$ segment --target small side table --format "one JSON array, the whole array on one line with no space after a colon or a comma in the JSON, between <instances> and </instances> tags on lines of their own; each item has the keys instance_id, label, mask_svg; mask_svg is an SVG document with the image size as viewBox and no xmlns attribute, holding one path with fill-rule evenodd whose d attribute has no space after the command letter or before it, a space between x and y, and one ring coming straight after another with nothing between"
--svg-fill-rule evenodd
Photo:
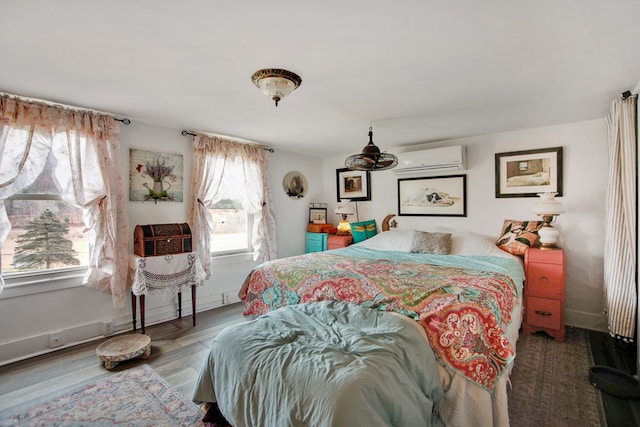
<instances>
[{"instance_id":1,"label":"small side table","mask_svg":"<svg viewBox=\"0 0 640 427\"><path fill-rule=\"evenodd\" d=\"M327 250L327 239L328 233L318 232L306 232L306 253L315 252L319 252Z\"/></svg>"},{"instance_id":2,"label":"small side table","mask_svg":"<svg viewBox=\"0 0 640 427\"><path fill-rule=\"evenodd\" d=\"M556 340L561 342L565 340L564 310L565 292L565 258L563 249L554 249L546 250L535 248L529 248L525 254L525 265L526 277L524 297L525 311L525 318L523 326L523 333L528 334L538 331L544 331Z\"/></svg>"},{"instance_id":3,"label":"small side table","mask_svg":"<svg viewBox=\"0 0 640 427\"><path fill-rule=\"evenodd\" d=\"M141 333L145 334L145 296L149 292L159 293L162 297L169 298L178 295L178 318L182 318L182 286L191 286L193 327L196 325L196 286L200 286L206 275L197 254L192 252L178 254L144 257L130 255L130 280L132 284L132 303L133 331L137 329L136 310L136 298L140 298Z\"/></svg>"},{"instance_id":4,"label":"small side table","mask_svg":"<svg viewBox=\"0 0 640 427\"><path fill-rule=\"evenodd\" d=\"M329 250L332 249L340 248L348 246L353 242L353 237L350 235L328 235L328 241L327 245Z\"/></svg>"}]
</instances>

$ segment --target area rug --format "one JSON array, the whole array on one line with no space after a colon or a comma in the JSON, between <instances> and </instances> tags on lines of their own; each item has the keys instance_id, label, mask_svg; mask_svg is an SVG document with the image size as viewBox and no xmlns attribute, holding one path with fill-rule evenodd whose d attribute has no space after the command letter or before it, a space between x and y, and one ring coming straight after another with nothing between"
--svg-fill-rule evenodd
<instances>
[{"instance_id":1,"label":"area rug","mask_svg":"<svg viewBox=\"0 0 640 427\"><path fill-rule=\"evenodd\" d=\"M111 374L51 397L44 401L32 402L0 412L0 426L137 426L165 426L169 427L188 426L202 426L202 413L197 406L185 398L150 367L143 365Z\"/></svg>"},{"instance_id":2,"label":"area rug","mask_svg":"<svg viewBox=\"0 0 640 427\"><path fill-rule=\"evenodd\" d=\"M509 402L509 414L511 425L520 427L535 426L600 426L604 417L600 396L589 381L588 375L590 364L590 351L588 347L586 331L581 329L566 327L566 342L558 342L543 333L531 335L521 334L516 347L516 357L511 375L511 388L508 392Z\"/></svg>"}]
</instances>

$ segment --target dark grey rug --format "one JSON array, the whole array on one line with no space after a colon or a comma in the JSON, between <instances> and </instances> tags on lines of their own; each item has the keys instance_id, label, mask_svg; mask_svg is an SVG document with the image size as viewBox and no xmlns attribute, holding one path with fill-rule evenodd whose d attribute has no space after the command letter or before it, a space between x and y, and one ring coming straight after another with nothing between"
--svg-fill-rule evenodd
<instances>
[{"instance_id":1,"label":"dark grey rug","mask_svg":"<svg viewBox=\"0 0 640 427\"><path fill-rule=\"evenodd\" d=\"M602 404L598 391L590 384L588 376L591 363L586 330L567 327L565 343L557 342L543 333L528 335L521 334L517 344L517 354L511 377L511 387L508 392L510 425L516 427L537 426L573 426L577 427L606 425Z\"/></svg>"}]
</instances>

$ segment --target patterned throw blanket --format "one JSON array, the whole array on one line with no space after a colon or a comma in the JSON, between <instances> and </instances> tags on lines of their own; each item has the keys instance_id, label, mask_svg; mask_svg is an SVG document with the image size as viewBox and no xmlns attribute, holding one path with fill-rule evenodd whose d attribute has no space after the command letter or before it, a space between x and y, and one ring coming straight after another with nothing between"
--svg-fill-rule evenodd
<instances>
[{"instance_id":1,"label":"patterned throw blanket","mask_svg":"<svg viewBox=\"0 0 640 427\"><path fill-rule=\"evenodd\" d=\"M281 259L262 264L252 271L241 288L240 295L245 307L244 315L260 315L287 305L326 300L344 301L385 311L391 311L408 316L419 322L426 332L432 348L442 362L488 390L492 390L498 378L514 358L514 350L503 332L511 319L511 313L518 301L516 286L511 278L500 273L437 265L344 256L323 252Z\"/></svg>"}]
</instances>

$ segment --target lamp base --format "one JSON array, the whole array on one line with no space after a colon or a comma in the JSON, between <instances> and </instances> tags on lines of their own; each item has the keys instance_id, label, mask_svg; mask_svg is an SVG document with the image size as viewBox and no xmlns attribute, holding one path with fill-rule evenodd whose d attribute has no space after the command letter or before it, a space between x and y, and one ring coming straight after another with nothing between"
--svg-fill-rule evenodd
<instances>
[{"instance_id":1,"label":"lamp base","mask_svg":"<svg viewBox=\"0 0 640 427\"><path fill-rule=\"evenodd\" d=\"M344 219L342 220L341 220L337 226L337 229L336 234L339 235L351 235L351 230L350 223Z\"/></svg>"},{"instance_id":2,"label":"lamp base","mask_svg":"<svg viewBox=\"0 0 640 427\"><path fill-rule=\"evenodd\" d=\"M552 226L548 224L544 224L538 232L540 239L541 249L557 249L557 239L559 235L559 231Z\"/></svg>"},{"instance_id":3,"label":"lamp base","mask_svg":"<svg viewBox=\"0 0 640 427\"><path fill-rule=\"evenodd\" d=\"M544 250L554 250L561 249L555 244L546 244L546 245L541 243L539 249Z\"/></svg>"}]
</instances>

